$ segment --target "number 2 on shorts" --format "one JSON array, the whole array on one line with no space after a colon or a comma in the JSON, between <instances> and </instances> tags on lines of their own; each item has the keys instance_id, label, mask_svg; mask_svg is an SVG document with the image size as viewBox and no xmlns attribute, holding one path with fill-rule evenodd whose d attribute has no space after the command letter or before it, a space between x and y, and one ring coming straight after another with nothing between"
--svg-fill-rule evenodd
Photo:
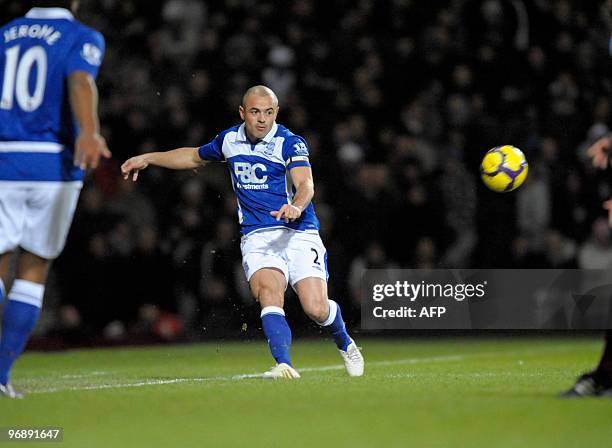
<instances>
[{"instance_id":1,"label":"number 2 on shorts","mask_svg":"<svg viewBox=\"0 0 612 448\"><path fill-rule=\"evenodd\" d=\"M311 251L314 252L315 256L314 260L314 264L319 265L320 265L319 259L319 255L316 249L315 248L311 248Z\"/></svg>"}]
</instances>

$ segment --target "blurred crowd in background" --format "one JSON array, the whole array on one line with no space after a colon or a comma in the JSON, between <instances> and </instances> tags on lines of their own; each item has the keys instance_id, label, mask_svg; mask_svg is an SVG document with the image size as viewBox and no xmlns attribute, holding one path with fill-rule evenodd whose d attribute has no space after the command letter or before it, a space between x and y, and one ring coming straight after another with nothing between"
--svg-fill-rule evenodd
<instances>
[{"instance_id":1,"label":"blurred crowd in background","mask_svg":"<svg viewBox=\"0 0 612 448\"><path fill-rule=\"evenodd\" d=\"M341 303L350 324L359 321L359 277L365 268L612 268L612 243L602 202L612 194L607 173L593 171L583 153L587 145L610 130L612 91L609 19L603 1L531 0L351 0L315 1L227 0L214 3L194 0L82 0L81 20L103 32L108 47L99 79L101 122L114 158L87 178L65 251L54 266L40 332L63 341L232 337L258 333L259 307L251 297L241 268L236 206L225 164L208 165L198 173L149 168L135 183L121 179L119 166L125 159L138 153L206 144L220 131L239 122L237 109L244 91L255 83L269 85L281 99L279 121L308 140L315 180L315 205L328 251L331 296ZM489 148L512 143L524 151L531 167L526 184L514 193L500 194L487 191L479 180L479 161ZM297 331L308 325L290 291L287 300L288 318ZM23 1L1 0L0 17L4 22L24 12Z\"/></svg>"}]
</instances>

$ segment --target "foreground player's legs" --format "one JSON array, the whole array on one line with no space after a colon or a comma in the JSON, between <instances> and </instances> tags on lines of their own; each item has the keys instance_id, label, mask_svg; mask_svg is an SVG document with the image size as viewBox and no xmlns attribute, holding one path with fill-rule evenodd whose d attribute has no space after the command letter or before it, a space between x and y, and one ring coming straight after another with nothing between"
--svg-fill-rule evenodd
<instances>
[{"instance_id":1,"label":"foreground player's legs","mask_svg":"<svg viewBox=\"0 0 612 448\"><path fill-rule=\"evenodd\" d=\"M10 258L13 252L8 252L0 255L0 304L2 303L7 293L5 285L3 279L6 279L8 275Z\"/></svg>"},{"instance_id":2,"label":"foreground player's legs","mask_svg":"<svg viewBox=\"0 0 612 448\"><path fill-rule=\"evenodd\" d=\"M349 335L344 322L339 305L334 301L328 299L326 282L322 279L317 277L308 277L297 282L294 286L299 298L301 304L305 312L310 318L321 326L327 329L333 338L343 358L347 371L350 376L359 376L363 375L364 367L364 361L359 349Z\"/></svg>"},{"instance_id":3,"label":"foreground player's legs","mask_svg":"<svg viewBox=\"0 0 612 448\"><path fill-rule=\"evenodd\" d=\"M299 281L294 287L298 295L303 308L308 317L320 325L328 329L339 349L345 351L352 340L346 331L346 327L341 314L340 307L332 300L328 300L327 289L327 285L325 281L316 277L309 277Z\"/></svg>"},{"instance_id":4,"label":"foreground player's legs","mask_svg":"<svg viewBox=\"0 0 612 448\"><path fill-rule=\"evenodd\" d=\"M603 375L607 375L612 380L612 330L607 330L605 336L605 345L603 353L599 364L596 371Z\"/></svg>"},{"instance_id":5,"label":"foreground player's legs","mask_svg":"<svg viewBox=\"0 0 612 448\"><path fill-rule=\"evenodd\" d=\"M9 387L10 371L15 361L23 351L30 335L36 326L42 305L45 283L50 265L50 261L24 251L19 257L16 278L7 296L8 300L4 310L2 325L2 335L0 341L0 384L5 390Z\"/></svg>"},{"instance_id":6,"label":"foreground player's legs","mask_svg":"<svg viewBox=\"0 0 612 448\"><path fill-rule=\"evenodd\" d=\"M612 397L612 330L606 330L605 345L599 364L596 369L590 372L586 373L579 377L575 384L560 396L567 398L596 397Z\"/></svg>"},{"instance_id":7,"label":"foreground player's legs","mask_svg":"<svg viewBox=\"0 0 612 448\"><path fill-rule=\"evenodd\" d=\"M266 373L266 377L275 378L294 378L299 376L292 367L290 356L291 338L291 331L286 320L283 308L286 282L284 274L276 269L270 268L259 269L251 278L250 283L251 291L260 304L261 310L262 327L267 339L271 353L278 365L270 371Z\"/></svg>"}]
</instances>

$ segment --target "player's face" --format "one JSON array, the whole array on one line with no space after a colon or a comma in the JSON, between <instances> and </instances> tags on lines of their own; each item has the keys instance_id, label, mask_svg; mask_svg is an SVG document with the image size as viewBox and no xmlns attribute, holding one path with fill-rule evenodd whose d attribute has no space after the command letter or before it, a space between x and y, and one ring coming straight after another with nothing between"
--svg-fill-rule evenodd
<instances>
[{"instance_id":1,"label":"player's face","mask_svg":"<svg viewBox=\"0 0 612 448\"><path fill-rule=\"evenodd\" d=\"M272 96L264 96L252 94L245 97L244 104L239 107L240 116L245 123L246 133L250 140L254 142L265 137L273 126L277 116L279 108Z\"/></svg>"}]
</instances>

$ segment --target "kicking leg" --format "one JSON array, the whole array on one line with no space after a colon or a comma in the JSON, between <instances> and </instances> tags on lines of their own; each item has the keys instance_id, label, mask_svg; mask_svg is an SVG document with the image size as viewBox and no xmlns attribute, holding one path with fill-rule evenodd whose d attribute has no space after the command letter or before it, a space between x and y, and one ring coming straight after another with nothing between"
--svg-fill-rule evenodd
<instances>
[{"instance_id":1,"label":"kicking leg","mask_svg":"<svg viewBox=\"0 0 612 448\"><path fill-rule=\"evenodd\" d=\"M307 277L297 282L294 286L299 298L301 304L306 314L315 322L329 331L333 338L343 358L347 371L350 376L359 376L363 375L364 367L364 359L355 343L349 336L344 323L339 305L334 301L328 299L326 282L322 279L317 277Z\"/></svg>"}]
</instances>

